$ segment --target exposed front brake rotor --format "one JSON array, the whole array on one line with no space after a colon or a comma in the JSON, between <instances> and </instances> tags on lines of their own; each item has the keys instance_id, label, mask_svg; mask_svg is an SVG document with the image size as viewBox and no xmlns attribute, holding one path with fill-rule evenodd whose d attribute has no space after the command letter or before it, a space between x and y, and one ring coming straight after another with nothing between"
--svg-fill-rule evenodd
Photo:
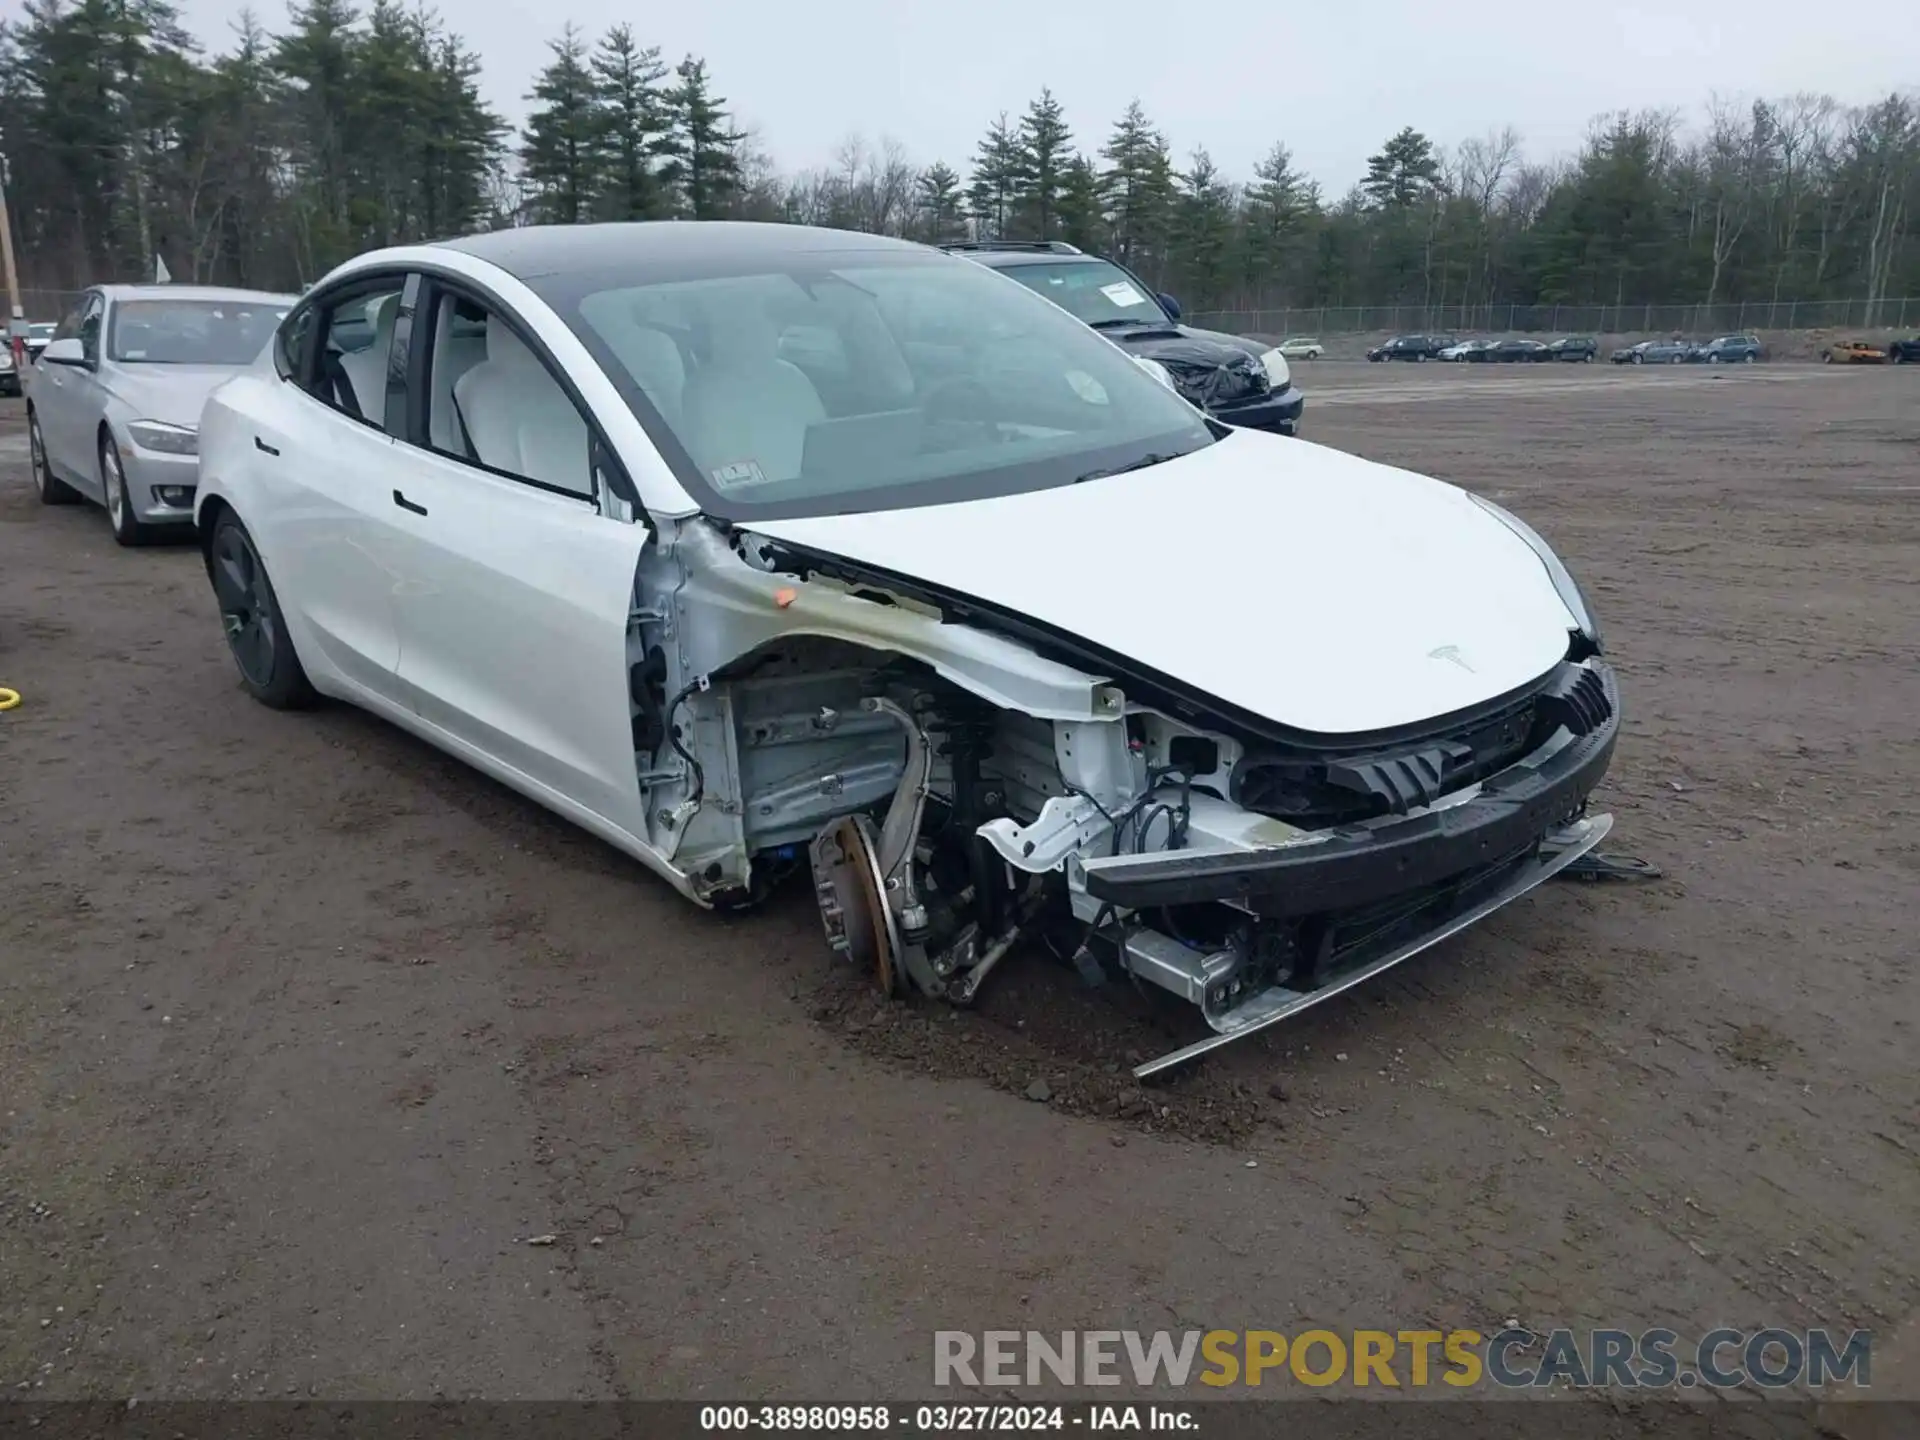
<instances>
[{"instance_id":1,"label":"exposed front brake rotor","mask_svg":"<svg viewBox=\"0 0 1920 1440\"><path fill-rule=\"evenodd\" d=\"M890 997L898 993L900 978L900 941L893 916L887 905L878 860L877 835L865 815L849 815L836 821L817 834L809 849L817 900L829 947L872 976L881 994Z\"/></svg>"}]
</instances>

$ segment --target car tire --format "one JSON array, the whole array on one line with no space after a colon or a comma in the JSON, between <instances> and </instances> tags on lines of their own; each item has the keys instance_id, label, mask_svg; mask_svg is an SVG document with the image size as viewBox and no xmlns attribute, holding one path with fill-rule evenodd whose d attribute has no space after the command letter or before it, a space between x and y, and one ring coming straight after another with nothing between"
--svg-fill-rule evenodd
<instances>
[{"instance_id":1,"label":"car tire","mask_svg":"<svg viewBox=\"0 0 1920 1440\"><path fill-rule=\"evenodd\" d=\"M215 525L208 547L208 569L228 646L244 688L255 699L273 709L310 708L319 700L297 656L273 587L248 530L231 510L224 510Z\"/></svg>"},{"instance_id":2,"label":"car tire","mask_svg":"<svg viewBox=\"0 0 1920 1440\"><path fill-rule=\"evenodd\" d=\"M1833 357L1831 352L1823 354L1822 360L1824 364L1829 364L1833 363Z\"/></svg>"},{"instance_id":3,"label":"car tire","mask_svg":"<svg viewBox=\"0 0 1920 1440\"><path fill-rule=\"evenodd\" d=\"M115 539L123 547L138 547L151 543L156 537L156 529L139 520L133 509L117 444L111 435L103 434L100 441L98 458L104 504Z\"/></svg>"},{"instance_id":4,"label":"car tire","mask_svg":"<svg viewBox=\"0 0 1920 1440\"><path fill-rule=\"evenodd\" d=\"M68 484L54 476L47 461L44 440L36 413L30 408L28 412L28 423L30 466L35 489L42 505L72 505L84 498Z\"/></svg>"},{"instance_id":5,"label":"car tire","mask_svg":"<svg viewBox=\"0 0 1920 1440\"><path fill-rule=\"evenodd\" d=\"M1630 357L1629 364L1639 365L1644 363L1644 356L1637 353Z\"/></svg>"}]
</instances>

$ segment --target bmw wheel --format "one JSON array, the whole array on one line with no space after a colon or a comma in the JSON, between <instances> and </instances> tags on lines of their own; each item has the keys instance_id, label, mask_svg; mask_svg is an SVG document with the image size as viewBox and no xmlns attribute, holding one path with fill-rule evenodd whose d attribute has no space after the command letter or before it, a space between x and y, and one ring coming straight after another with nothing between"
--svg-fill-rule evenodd
<instances>
[{"instance_id":1,"label":"bmw wheel","mask_svg":"<svg viewBox=\"0 0 1920 1440\"><path fill-rule=\"evenodd\" d=\"M224 511L216 523L208 554L208 567L229 648L247 693L273 709L293 709L311 706L318 698L295 652L276 595L248 531L232 511Z\"/></svg>"},{"instance_id":2,"label":"bmw wheel","mask_svg":"<svg viewBox=\"0 0 1920 1440\"><path fill-rule=\"evenodd\" d=\"M149 543L155 537L153 528L140 521L134 512L119 451L113 437L103 434L100 445L99 462L105 505L115 539L121 546L134 547Z\"/></svg>"},{"instance_id":3,"label":"bmw wheel","mask_svg":"<svg viewBox=\"0 0 1920 1440\"><path fill-rule=\"evenodd\" d=\"M37 413L30 408L28 412L28 425L30 465L34 485L42 505L71 505L83 498L74 489L52 474Z\"/></svg>"}]
</instances>

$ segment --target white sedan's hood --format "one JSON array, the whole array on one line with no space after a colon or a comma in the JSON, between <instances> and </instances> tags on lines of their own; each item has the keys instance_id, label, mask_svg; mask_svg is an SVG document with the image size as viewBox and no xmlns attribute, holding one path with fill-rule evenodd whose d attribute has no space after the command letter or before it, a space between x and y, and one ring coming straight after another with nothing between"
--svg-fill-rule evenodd
<instances>
[{"instance_id":1,"label":"white sedan's hood","mask_svg":"<svg viewBox=\"0 0 1920 1440\"><path fill-rule=\"evenodd\" d=\"M1004 498L844 516L749 523L759 533L917 579L1000 607L1089 641L1218 699L1286 726L1324 734L1350 734L1405 725L1472 706L1540 678L1565 656L1574 620L1529 544L1451 485L1298 440L1238 432L1190 456L1106 479Z\"/></svg>"}]
</instances>

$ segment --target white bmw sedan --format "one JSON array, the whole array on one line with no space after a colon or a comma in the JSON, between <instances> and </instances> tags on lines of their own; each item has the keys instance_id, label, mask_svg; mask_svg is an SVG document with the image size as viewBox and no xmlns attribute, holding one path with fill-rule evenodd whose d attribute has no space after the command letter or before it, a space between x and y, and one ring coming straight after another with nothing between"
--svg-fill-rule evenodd
<instances>
[{"instance_id":1,"label":"white bmw sedan","mask_svg":"<svg viewBox=\"0 0 1920 1440\"><path fill-rule=\"evenodd\" d=\"M1297 1013L1512 902L1599 842L1612 820L1587 808L1615 748L1619 694L1582 592L1544 541L1516 517L1455 487L1322 448L1217 425L1058 307L966 260L893 239L784 226L667 223L514 230L356 258L306 293L259 364L215 394L202 417L196 518L226 635L245 688L277 708L331 695L383 715L595 832L703 906L746 904L791 870L810 870L829 944L890 993L908 988L964 1004L1021 938L1051 935L1091 985L1129 976L1190 1003L1206 1020L1198 1040L1138 1067L1145 1075Z\"/></svg>"}]
</instances>

